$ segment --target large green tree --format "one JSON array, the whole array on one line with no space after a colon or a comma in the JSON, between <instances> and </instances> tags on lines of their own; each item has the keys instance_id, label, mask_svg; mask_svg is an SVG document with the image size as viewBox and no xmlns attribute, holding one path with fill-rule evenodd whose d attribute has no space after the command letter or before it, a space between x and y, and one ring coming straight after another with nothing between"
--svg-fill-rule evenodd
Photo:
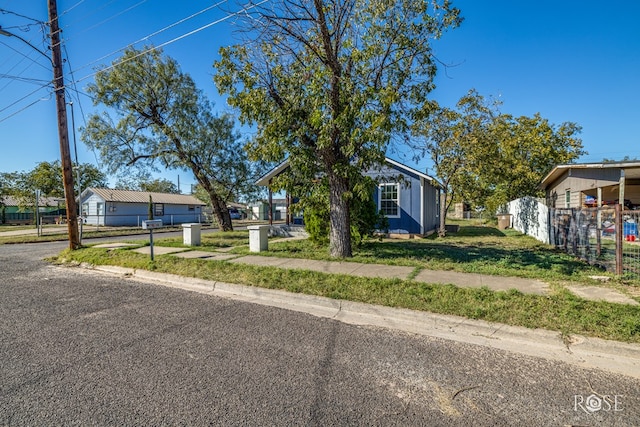
<instances>
[{"instance_id":1,"label":"large green tree","mask_svg":"<svg viewBox=\"0 0 640 427\"><path fill-rule=\"evenodd\" d=\"M207 193L214 213L222 230L233 230L232 224L227 207L227 201L252 190L255 177L254 169L248 160L232 117L228 115L214 115L210 103L188 74L182 72L174 59L162 55L160 50L139 50L128 48L122 57L96 75L95 83L88 87L96 105L102 104L111 111L91 116L82 133L83 140L91 147L96 148L111 171L115 172L136 166L140 168L153 168L159 165L171 169L190 170Z\"/></svg>"},{"instance_id":2,"label":"large green tree","mask_svg":"<svg viewBox=\"0 0 640 427\"><path fill-rule=\"evenodd\" d=\"M460 23L459 11L447 0L418 1L410 0L274 0L263 6L248 10L244 28L248 38L241 44L221 49L221 59L214 64L216 71L214 78L220 91L229 95L228 102L240 111L240 118L244 123L256 125L256 135L248 148L254 158L277 162L288 157L292 169L305 180L311 181L320 174L326 177L329 190L329 251L334 258L352 256L350 218L351 200L363 170L382 162L392 134L406 130L405 114L410 106L423 104L432 88L436 65L431 47L432 40L439 38L445 30Z\"/></svg>"},{"instance_id":3,"label":"large green tree","mask_svg":"<svg viewBox=\"0 0 640 427\"><path fill-rule=\"evenodd\" d=\"M39 190L42 197L53 197L64 198L64 191L61 165L59 159L52 162L43 161L39 163L30 171L15 172L3 174L5 181L5 194L15 196L22 206L32 205L35 195L36 190ZM95 166L90 164L81 164L74 167L74 174L80 177L79 182L82 189L89 187L102 187L106 186L106 175L99 169Z\"/></svg>"},{"instance_id":4,"label":"large green tree","mask_svg":"<svg viewBox=\"0 0 640 427\"><path fill-rule=\"evenodd\" d=\"M492 185L491 192L486 199L485 204L491 211L495 211L510 201L525 196L541 197L545 194L538 186L542 180L556 165L571 163L587 152L583 150L582 141L578 136L582 128L574 122L564 122L559 125L552 124L538 113L532 117L522 116L516 117L506 114L499 115L494 122L492 131L499 148L499 153L488 172L490 175L486 178ZM493 182L489 181L489 177L494 177Z\"/></svg>"},{"instance_id":5,"label":"large green tree","mask_svg":"<svg viewBox=\"0 0 640 427\"><path fill-rule=\"evenodd\" d=\"M473 89L461 98L453 109L440 106L434 102L427 103L417 114L412 128L415 136L421 137L412 144L419 157L429 156L437 177L444 186L444 198L441 208L439 234L444 236L446 214L451 202L455 199L471 203L474 207L484 207L493 215L509 201L525 196L541 196L538 185L547 173L557 164L570 163L584 153L581 141L576 136L581 130L576 123L566 122L556 127L538 113L531 117L522 116L517 118L499 111L498 104L487 99Z\"/></svg>"},{"instance_id":6,"label":"large green tree","mask_svg":"<svg viewBox=\"0 0 640 427\"><path fill-rule=\"evenodd\" d=\"M496 113L495 104L491 104L473 89L458 101L455 109L440 106L437 102L426 102L422 109L416 111L412 128L413 134L419 138L410 144L416 151L419 157L429 157L435 174L442 186L442 196L440 202L440 220L438 235L442 237L446 235L446 214L455 196L463 198L482 189L478 179L484 175L480 172L486 168L486 161L492 161L497 152L497 147L492 139L490 129Z\"/></svg>"}]
</instances>

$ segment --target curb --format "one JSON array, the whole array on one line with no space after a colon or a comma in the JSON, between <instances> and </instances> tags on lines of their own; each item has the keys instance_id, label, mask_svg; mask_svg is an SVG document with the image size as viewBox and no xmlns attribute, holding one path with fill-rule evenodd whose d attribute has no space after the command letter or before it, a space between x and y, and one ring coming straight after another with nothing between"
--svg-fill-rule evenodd
<instances>
[{"instance_id":1,"label":"curb","mask_svg":"<svg viewBox=\"0 0 640 427\"><path fill-rule=\"evenodd\" d=\"M319 317L329 318L349 324L384 328L503 350L520 354L568 363L583 368L595 368L640 379L640 345L575 335L565 340L559 332L540 329L531 329L454 316L374 305L290 292L200 279L114 266L81 266L95 271L122 276L145 282L246 302L306 313Z\"/></svg>"}]
</instances>

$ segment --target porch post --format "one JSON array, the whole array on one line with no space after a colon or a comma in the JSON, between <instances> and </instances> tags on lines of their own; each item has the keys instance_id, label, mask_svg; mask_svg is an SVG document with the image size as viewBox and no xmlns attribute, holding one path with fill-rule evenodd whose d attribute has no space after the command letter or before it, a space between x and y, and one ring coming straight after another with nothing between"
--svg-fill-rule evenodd
<instances>
[{"instance_id":1,"label":"porch post","mask_svg":"<svg viewBox=\"0 0 640 427\"><path fill-rule=\"evenodd\" d=\"M619 186L619 204L622 205L622 209L624 210L624 206L625 188L625 174L624 170L621 169L620 173Z\"/></svg>"},{"instance_id":2,"label":"porch post","mask_svg":"<svg viewBox=\"0 0 640 427\"><path fill-rule=\"evenodd\" d=\"M622 205L619 203L615 205L615 246L616 268L616 275L623 275L623 238L624 230L623 232L622 209Z\"/></svg>"},{"instance_id":3,"label":"porch post","mask_svg":"<svg viewBox=\"0 0 640 427\"><path fill-rule=\"evenodd\" d=\"M270 179L269 182L268 189L269 187L268 194L268 202L269 206L268 215L269 225L273 225L273 202L272 183L272 179Z\"/></svg>"},{"instance_id":4,"label":"porch post","mask_svg":"<svg viewBox=\"0 0 640 427\"><path fill-rule=\"evenodd\" d=\"M602 187L597 187L597 205L596 218L596 231L597 247L596 249L598 258L601 255L601 245L602 223L602 211L601 213L602 205Z\"/></svg>"},{"instance_id":5,"label":"porch post","mask_svg":"<svg viewBox=\"0 0 640 427\"><path fill-rule=\"evenodd\" d=\"M290 195L288 191L287 190L285 198L286 200L286 225L289 226L290 224Z\"/></svg>"},{"instance_id":6,"label":"porch post","mask_svg":"<svg viewBox=\"0 0 640 427\"><path fill-rule=\"evenodd\" d=\"M423 177L420 177L420 234L423 235L425 234L425 220L424 201L425 185L425 181Z\"/></svg>"}]
</instances>

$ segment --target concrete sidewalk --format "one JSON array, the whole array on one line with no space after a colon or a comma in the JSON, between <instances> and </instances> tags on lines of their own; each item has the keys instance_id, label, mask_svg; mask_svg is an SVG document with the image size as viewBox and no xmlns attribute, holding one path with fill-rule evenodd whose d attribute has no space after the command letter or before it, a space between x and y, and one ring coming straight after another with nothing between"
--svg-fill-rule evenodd
<instances>
[{"instance_id":1,"label":"concrete sidewalk","mask_svg":"<svg viewBox=\"0 0 640 427\"><path fill-rule=\"evenodd\" d=\"M194 258L225 261L235 263L291 269L308 270L331 274L342 274L360 277L375 278L395 278L433 284L450 284L460 287L476 288L485 287L493 291L506 291L514 289L525 294L546 295L550 293L549 285L542 281L534 279L488 275L450 271L432 270L422 269L416 273L417 267L397 266L338 261L324 261L296 258L287 258L253 255L240 255L230 254L225 250L214 252L191 250L187 248L181 248L154 246L154 255L162 255L166 254L184 258ZM639 305L637 301L611 288L596 286L572 286L566 288L576 295L582 298L595 301L599 300L622 304ZM150 247L146 246L134 250L139 253L150 254ZM99 247L117 248L117 244L99 245Z\"/></svg>"}]
</instances>

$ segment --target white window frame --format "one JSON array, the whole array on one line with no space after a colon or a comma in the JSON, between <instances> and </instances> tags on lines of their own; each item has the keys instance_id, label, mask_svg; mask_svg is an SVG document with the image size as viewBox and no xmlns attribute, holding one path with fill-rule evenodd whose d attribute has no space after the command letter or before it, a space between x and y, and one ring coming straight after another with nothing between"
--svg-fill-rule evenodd
<instances>
[{"instance_id":1,"label":"white window frame","mask_svg":"<svg viewBox=\"0 0 640 427\"><path fill-rule=\"evenodd\" d=\"M97 202L96 205L96 215L99 217L101 217L105 215L105 203L103 202Z\"/></svg>"},{"instance_id":2,"label":"white window frame","mask_svg":"<svg viewBox=\"0 0 640 427\"><path fill-rule=\"evenodd\" d=\"M378 210L383 212L384 216L388 218L400 218L401 214L401 206L400 201L401 203L400 196L401 198L400 192L401 188L399 183L395 182L389 182L385 183L380 183L378 189ZM397 199L395 199L397 207L397 215L389 215L383 211L382 206L382 201L383 188L386 186L396 186ZM393 200L392 198L388 200Z\"/></svg>"},{"instance_id":3,"label":"white window frame","mask_svg":"<svg viewBox=\"0 0 640 427\"><path fill-rule=\"evenodd\" d=\"M571 193L570 189L566 189L568 190L565 190L565 208L571 208Z\"/></svg>"}]
</instances>

